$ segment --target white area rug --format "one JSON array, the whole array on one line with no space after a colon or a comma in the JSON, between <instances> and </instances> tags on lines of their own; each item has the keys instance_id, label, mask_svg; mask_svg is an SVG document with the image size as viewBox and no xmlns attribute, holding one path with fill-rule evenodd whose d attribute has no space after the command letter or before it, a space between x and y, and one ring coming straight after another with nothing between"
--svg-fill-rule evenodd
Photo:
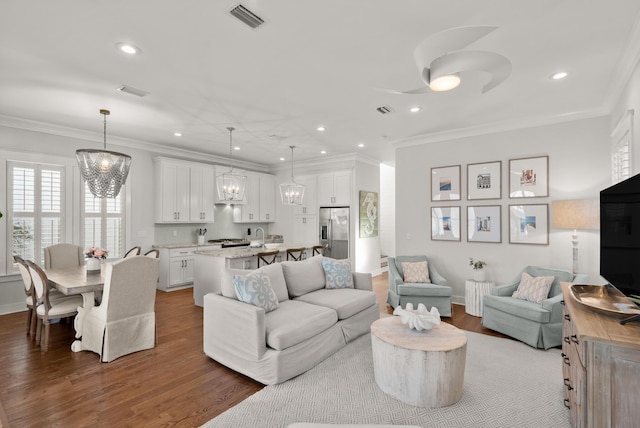
<instances>
[{"instance_id":1,"label":"white area rug","mask_svg":"<svg viewBox=\"0 0 640 428\"><path fill-rule=\"evenodd\" d=\"M467 354L463 397L457 404L443 408L420 408L405 404L383 393L374 381L370 335L359 338L311 370L285 383L267 387L205 424L206 428L221 427L285 427L294 422L338 423L414 424L425 427L570 427L569 410L564 407L565 389L563 384L560 349L536 350L522 343L464 331L468 337Z\"/></svg>"}]
</instances>

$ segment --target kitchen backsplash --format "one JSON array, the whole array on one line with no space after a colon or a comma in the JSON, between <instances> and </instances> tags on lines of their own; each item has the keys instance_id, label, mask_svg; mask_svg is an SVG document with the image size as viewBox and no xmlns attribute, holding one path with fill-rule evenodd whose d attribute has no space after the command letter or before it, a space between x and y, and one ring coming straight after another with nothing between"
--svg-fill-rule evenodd
<instances>
[{"instance_id":1,"label":"kitchen backsplash","mask_svg":"<svg viewBox=\"0 0 640 428\"><path fill-rule=\"evenodd\" d=\"M269 225L266 223L259 223L243 224L233 223L232 207L224 205L215 205L214 223L167 224L154 224L154 244L197 243L198 229L204 228L208 230L205 235L205 242L210 239L229 238L247 238L247 229L250 228L252 233L249 239L257 239L255 232L256 227L262 227L267 235L269 232Z\"/></svg>"}]
</instances>

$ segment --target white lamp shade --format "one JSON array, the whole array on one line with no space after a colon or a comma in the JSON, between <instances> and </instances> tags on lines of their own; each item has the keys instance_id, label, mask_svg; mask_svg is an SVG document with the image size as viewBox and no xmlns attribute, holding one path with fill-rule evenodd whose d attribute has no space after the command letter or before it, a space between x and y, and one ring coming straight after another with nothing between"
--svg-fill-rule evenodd
<instances>
[{"instance_id":1,"label":"white lamp shade","mask_svg":"<svg viewBox=\"0 0 640 428\"><path fill-rule=\"evenodd\" d=\"M552 217L553 227L563 229L575 229L580 230L599 229L600 225L600 220L599 211L600 209L598 200L563 200L552 202Z\"/></svg>"},{"instance_id":2,"label":"white lamp shade","mask_svg":"<svg viewBox=\"0 0 640 428\"><path fill-rule=\"evenodd\" d=\"M429 86L432 91L446 91L451 90L457 87L460 83L460 79L459 75L455 74L446 75L440 76L430 81Z\"/></svg>"},{"instance_id":3,"label":"white lamp shade","mask_svg":"<svg viewBox=\"0 0 640 428\"><path fill-rule=\"evenodd\" d=\"M242 175L233 173L233 169L228 172L221 174L216 177L216 181L218 196L220 200L229 201L231 202L244 200L245 189L247 177Z\"/></svg>"},{"instance_id":4,"label":"white lamp shade","mask_svg":"<svg viewBox=\"0 0 640 428\"><path fill-rule=\"evenodd\" d=\"M293 180L287 183L280 184L280 188L281 200L282 204L289 205L301 205L303 201L305 186L296 183Z\"/></svg>"}]
</instances>

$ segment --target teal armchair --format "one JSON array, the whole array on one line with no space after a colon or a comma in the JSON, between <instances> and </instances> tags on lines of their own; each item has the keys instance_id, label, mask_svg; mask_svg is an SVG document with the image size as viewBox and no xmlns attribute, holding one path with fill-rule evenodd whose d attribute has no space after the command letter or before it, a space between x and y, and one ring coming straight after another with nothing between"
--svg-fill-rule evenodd
<instances>
[{"instance_id":1,"label":"teal armchair","mask_svg":"<svg viewBox=\"0 0 640 428\"><path fill-rule=\"evenodd\" d=\"M483 315L482 322L483 326L521 341L533 347L547 349L562 345L562 330L563 308L561 302L563 298L560 282L584 282L588 279L586 275L574 275L568 271L529 266L522 270L510 283L494 287L489 295L483 297ZM555 279L548 294L548 298L540 303L536 303L512 297L513 292L517 289L521 279L522 272L526 272L532 276L554 276Z\"/></svg>"},{"instance_id":2,"label":"teal armchair","mask_svg":"<svg viewBox=\"0 0 640 428\"><path fill-rule=\"evenodd\" d=\"M452 313L452 288L447 285L447 280L439 274L431 262L424 256L399 256L396 258L388 257L389 277L389 289L387 303L394 308L400 305L405 308L406 303L412 303L416 308L419 303L423 303L427 308L436 307L442 316L447 317L451 317ZM404 283L404 272L402 268L402 262L419 262L427 260L429 275L431 283Z\"/></svg>"}]
</instances>

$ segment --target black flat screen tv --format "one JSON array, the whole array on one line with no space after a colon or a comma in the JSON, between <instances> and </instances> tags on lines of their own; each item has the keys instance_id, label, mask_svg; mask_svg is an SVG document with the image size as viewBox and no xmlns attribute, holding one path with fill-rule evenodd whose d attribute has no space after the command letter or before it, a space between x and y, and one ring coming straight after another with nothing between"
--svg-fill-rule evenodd
<instances>
[{"instance_id":1,"label":"black flat screen tv","mask_svg":"<svg viewBox=\"0 0 640 428\"><path fill-rule=\"evenodd\" d=\"M611 284L628 297L639 298L640 294L640 173L601 191L600 198L600 275Z\"/></svg>"}]
</instances>

